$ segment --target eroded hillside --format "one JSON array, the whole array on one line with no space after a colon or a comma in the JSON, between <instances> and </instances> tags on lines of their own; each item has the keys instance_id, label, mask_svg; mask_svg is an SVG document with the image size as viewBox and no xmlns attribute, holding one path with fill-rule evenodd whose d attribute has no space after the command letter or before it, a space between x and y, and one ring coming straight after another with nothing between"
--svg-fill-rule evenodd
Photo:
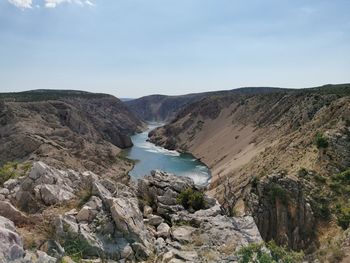
<instances>
[{"instance_id":1,"label":"eroded hillside","mask_svg":"<svg viewBox=\"0 0 350 263\"><path fill-rule=\"evenodd\" d=\"M63 167L82 170L91 170L97 172L106 172L112 174L124 174L129 164L123 160L119 160L117 156L121 149L133 146L129 135L142 130L144 124L127 109L120 100L110 95L71 91L35 91L31 92L0 94L0 163L3 164L9 161L31 161L40 160L58 167Z\"/></svg>"},{"instance_id":2,"label":"eroded hillside","mask_svg":"<svg viewBox=\"0 0 350 263\"><path fill-rule=\"evenodd\" d=\"M325 221L329 224L337 220L335 216L325 220L320 217L318 204L324 202L323 197L319 192L324 192L328 201L337 199L326 181L320 184L312 176L327 180L350 167L350 101L349 92L350 86L343 85L339 87L326 86L322 88L288 92L276 92L268 94L238 95L208 97L187 107L169 124L150 133L150 137L152 141L167 148L190 152L200 159L210 167L213 175L210 192L237 213L253 213L264 240L273 239L296 249L311 249L319 246L321 239L317 229ZM337 210L330 205L327 209L334 215ZM266 182L266 178L276 178ZM305 230L312 228L311 233ZM260 212L265 211L265 216ZM301 176L306 173L306 177ZM282 179L278 179L281 174Z\"/></svg>"}]
</instances>

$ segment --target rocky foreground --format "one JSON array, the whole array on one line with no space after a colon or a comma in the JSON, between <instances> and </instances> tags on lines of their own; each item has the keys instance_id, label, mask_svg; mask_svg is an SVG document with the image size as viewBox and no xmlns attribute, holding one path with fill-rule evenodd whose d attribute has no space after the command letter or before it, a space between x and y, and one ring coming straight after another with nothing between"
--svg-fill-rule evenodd
<instances>
[{"instance_id":1,"label":"rocky foreground","mask_svg":"<svg viewBox=\"0 0 350 263\"><path fill-rule=\"evenodd\" d=\"M60 171L41 162L36 162L26 176L6 181L0 191L0 262L92 262L141 262L236 262L234 254L237 249L250 243L258 243L262 240L252 217L226 217L217 201L204 195L201 209L186 208L178 201L184 191L201 192L189 178L178 177L158 171L139 180L137 184L127 186L111 179L88 172L81 173L71 170Z\"/></svg>"}]
</instances>

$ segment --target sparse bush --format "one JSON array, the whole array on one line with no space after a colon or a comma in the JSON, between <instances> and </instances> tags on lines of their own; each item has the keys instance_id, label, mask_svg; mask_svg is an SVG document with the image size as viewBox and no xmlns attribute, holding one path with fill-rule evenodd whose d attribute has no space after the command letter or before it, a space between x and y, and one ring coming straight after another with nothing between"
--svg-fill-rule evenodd
<instances>
[{"instance_id":1,"label":"sparse bush","mask_svg":"<svg viewBox=\"0 0 350 263\"><path fill-rule=\"evenodd\" d=\"M319 183L325 184L327 180L326 178L318 174L314 174L314 178L316 182L317 181Z\"/></svg>"},{"instance_id":2,"label":"sparse bush","mask_svg":"<svg viewBox=\"0 0 350 263\"><path fill-rule=\"evenodd\" d=\"M335 181L336 181L340 182L344 184L350 184L350 169L345 170L344 172L337 174L331 178Z\"/></svg>"},{"instance_id":3,"label":"sparse bush","mask_svg":"<svg viewBox=\"0 0 350 263\"><path fill-rule=\"evenodd\" d=\"M299 169L298 174L300 177L305 177L308 173L307 169L302 167L302 168Z\"/></svg>"},{"instance_id":4,"label":"sparse bush","mask_svg":"<svg viewBox=\"0 0 350 263\"><path fill-rule=\"evenodd\" d=\"M282 204L287 205L291 201L291 197L289 191L283 188L279 185L275 183L272 183L270 186L269 192L270 196L272 199L281 201Z\"/></svg>"},{"instance_id":5,"label":"sparse bush","mask_svg":"<svg viewBox=\"0 0 350 263\"><path fill-rule=\"evenodd\" d=\"M315 137L315 140L314 141L318 149L325 148L327 148L329 145L329 143L327 139L324 135L323 133L317 133Z\"/></svg>"},{"instance_id":6,"label":"sparse bush","mask_svg":"<svg viewBox=\"0 0 350 263\"><path fill-rule=\"evenodd\" d=\"M196 211L204 208L205 206L204 196L202 192L194 190L191 188L189 188L182 190L177 199L177 202L183 206L184 206L185 209L193 209Z\"/></svg>"},{"instance_id":7,"label":"sparse bush","mask_svg":"<svg viewBox=\"0 0 350 263\"><path fill-rule=\"evenodd\" d=\"M271 241L265 244L251 244L248 246L242 248L236 253L239 258L239 263L275 263L279 262L288 263L295 263L302 262L304 255L302 252L295 252L287 249L287 248L276 245L275 241Z\"/></svg>"},{"instance_id":8,"label":"sparse bush","mask_svg":"<svg viewBox=\"0 0 350 263\"><path fill-rule=\"evenodd\" d=\"M17 170L18 163L14 162L9 162L5 164L0 168L0 184L2 187L4 183L8 180L12 178L14 178L18 176L17 172L16 174L16 168Z\"/></svg>"},{"instance_id":9,"label":"sparse bush","mask_svg":"<svg viewBox=\"0 0 350 263\"><path fill-rule=\"evenodd\" d=\"M75 262L80 262L81 260L91 247L88 243L88 242L84 240L77 237L67 237L63 242L63 246L65 250L66 255L70 256Z\"/></svg>"},{"instance_id":10,"label":"sparse bush","mask_svg":"<svg viewBox=\"0 0 350 263\"><path fill-rule=\"evenodd\" d=\"M349 227L350 223L350 206L341 206L338 211L337 216L337 221L338 225L344 229L345 230Z\"/></svg>"},{"instance_id":11,"label":"sparse bush","mask_svg":"<svg viewBox=\"0 0 350 263\"><path fill-rule=\"evenodd\" d=\"M4 186L3 185L7 180L23 176L31 169L32 165L30 162L21 163L15 162L6 162L0 169L0 186Z\"/></svg>"},{"instance_id":12,"label":"sparse bush","mask_svg":"<svg viewBox=\"0 0 350 263\"><path fill-rule=\"evenodd\" d=\"M311 195L312 199L310 203L313 211L315 213L316 217L326 221L330 220L331 214L330 203L330 199L321 191L313 191Z\"/></svg>"}]
</instances>

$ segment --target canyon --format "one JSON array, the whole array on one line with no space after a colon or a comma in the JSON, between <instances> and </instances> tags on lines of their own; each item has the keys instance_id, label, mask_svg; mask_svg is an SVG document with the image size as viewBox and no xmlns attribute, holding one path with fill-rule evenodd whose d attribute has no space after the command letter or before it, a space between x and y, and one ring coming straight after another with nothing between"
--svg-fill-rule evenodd
<instances>
[{"instance_id":1,"label":"canyon","mask_svg":"<svg viewBox=\"0 0 350 263\"><path fill-rule=\"evenodd\" d=\"M116 262L243 262L239 252L265 242L273 257L274 251L270 241L292 250L304 252L303 260L309 262L348 262L350 255L350 239L348 214L350 151L350 84L341 84L305 89L249 88L175 96L154 95L123 102L111 95L73 91L57 91L41 90L18 93L0 93L0 229L1 235L0 262L90 262ZM212 177L209 186L197 185L190 179L159 171L153 171L137 180L131 179L129 174L136 162L128 159L124 149L132 148L131 136L146 130L148 121L163 121L165 125L150 131L149 141L168 150L191 154L210 168Z\"/></svg>"}]
</instances>

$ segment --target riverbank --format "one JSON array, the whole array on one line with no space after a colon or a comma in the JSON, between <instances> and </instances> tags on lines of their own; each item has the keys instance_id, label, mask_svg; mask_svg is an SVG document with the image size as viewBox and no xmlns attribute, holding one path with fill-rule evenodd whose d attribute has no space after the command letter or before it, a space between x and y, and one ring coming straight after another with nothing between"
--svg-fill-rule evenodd
<instances>
[{"instance_id":1,"label":"riverbank","mask_svg":"<svg viewBox=\"0 0 350 263\"><path fill-rule=\"evenodd\" d=\"M175 174L178 176L190 177L197 185L204 186L209 185L211 178L211 172L207 166L191 154L187 153L181 153L177 151L169 150L156 145L148 140L148 133L152 130L164 124L162 123L148 123L148 129L131 137L134 146L126 151L126 157L137 162L135 163L134 167L128 174L133 178L140 178L148 174L153 170L161 170L166 172Z\"/></svg>"}]
</instances>

